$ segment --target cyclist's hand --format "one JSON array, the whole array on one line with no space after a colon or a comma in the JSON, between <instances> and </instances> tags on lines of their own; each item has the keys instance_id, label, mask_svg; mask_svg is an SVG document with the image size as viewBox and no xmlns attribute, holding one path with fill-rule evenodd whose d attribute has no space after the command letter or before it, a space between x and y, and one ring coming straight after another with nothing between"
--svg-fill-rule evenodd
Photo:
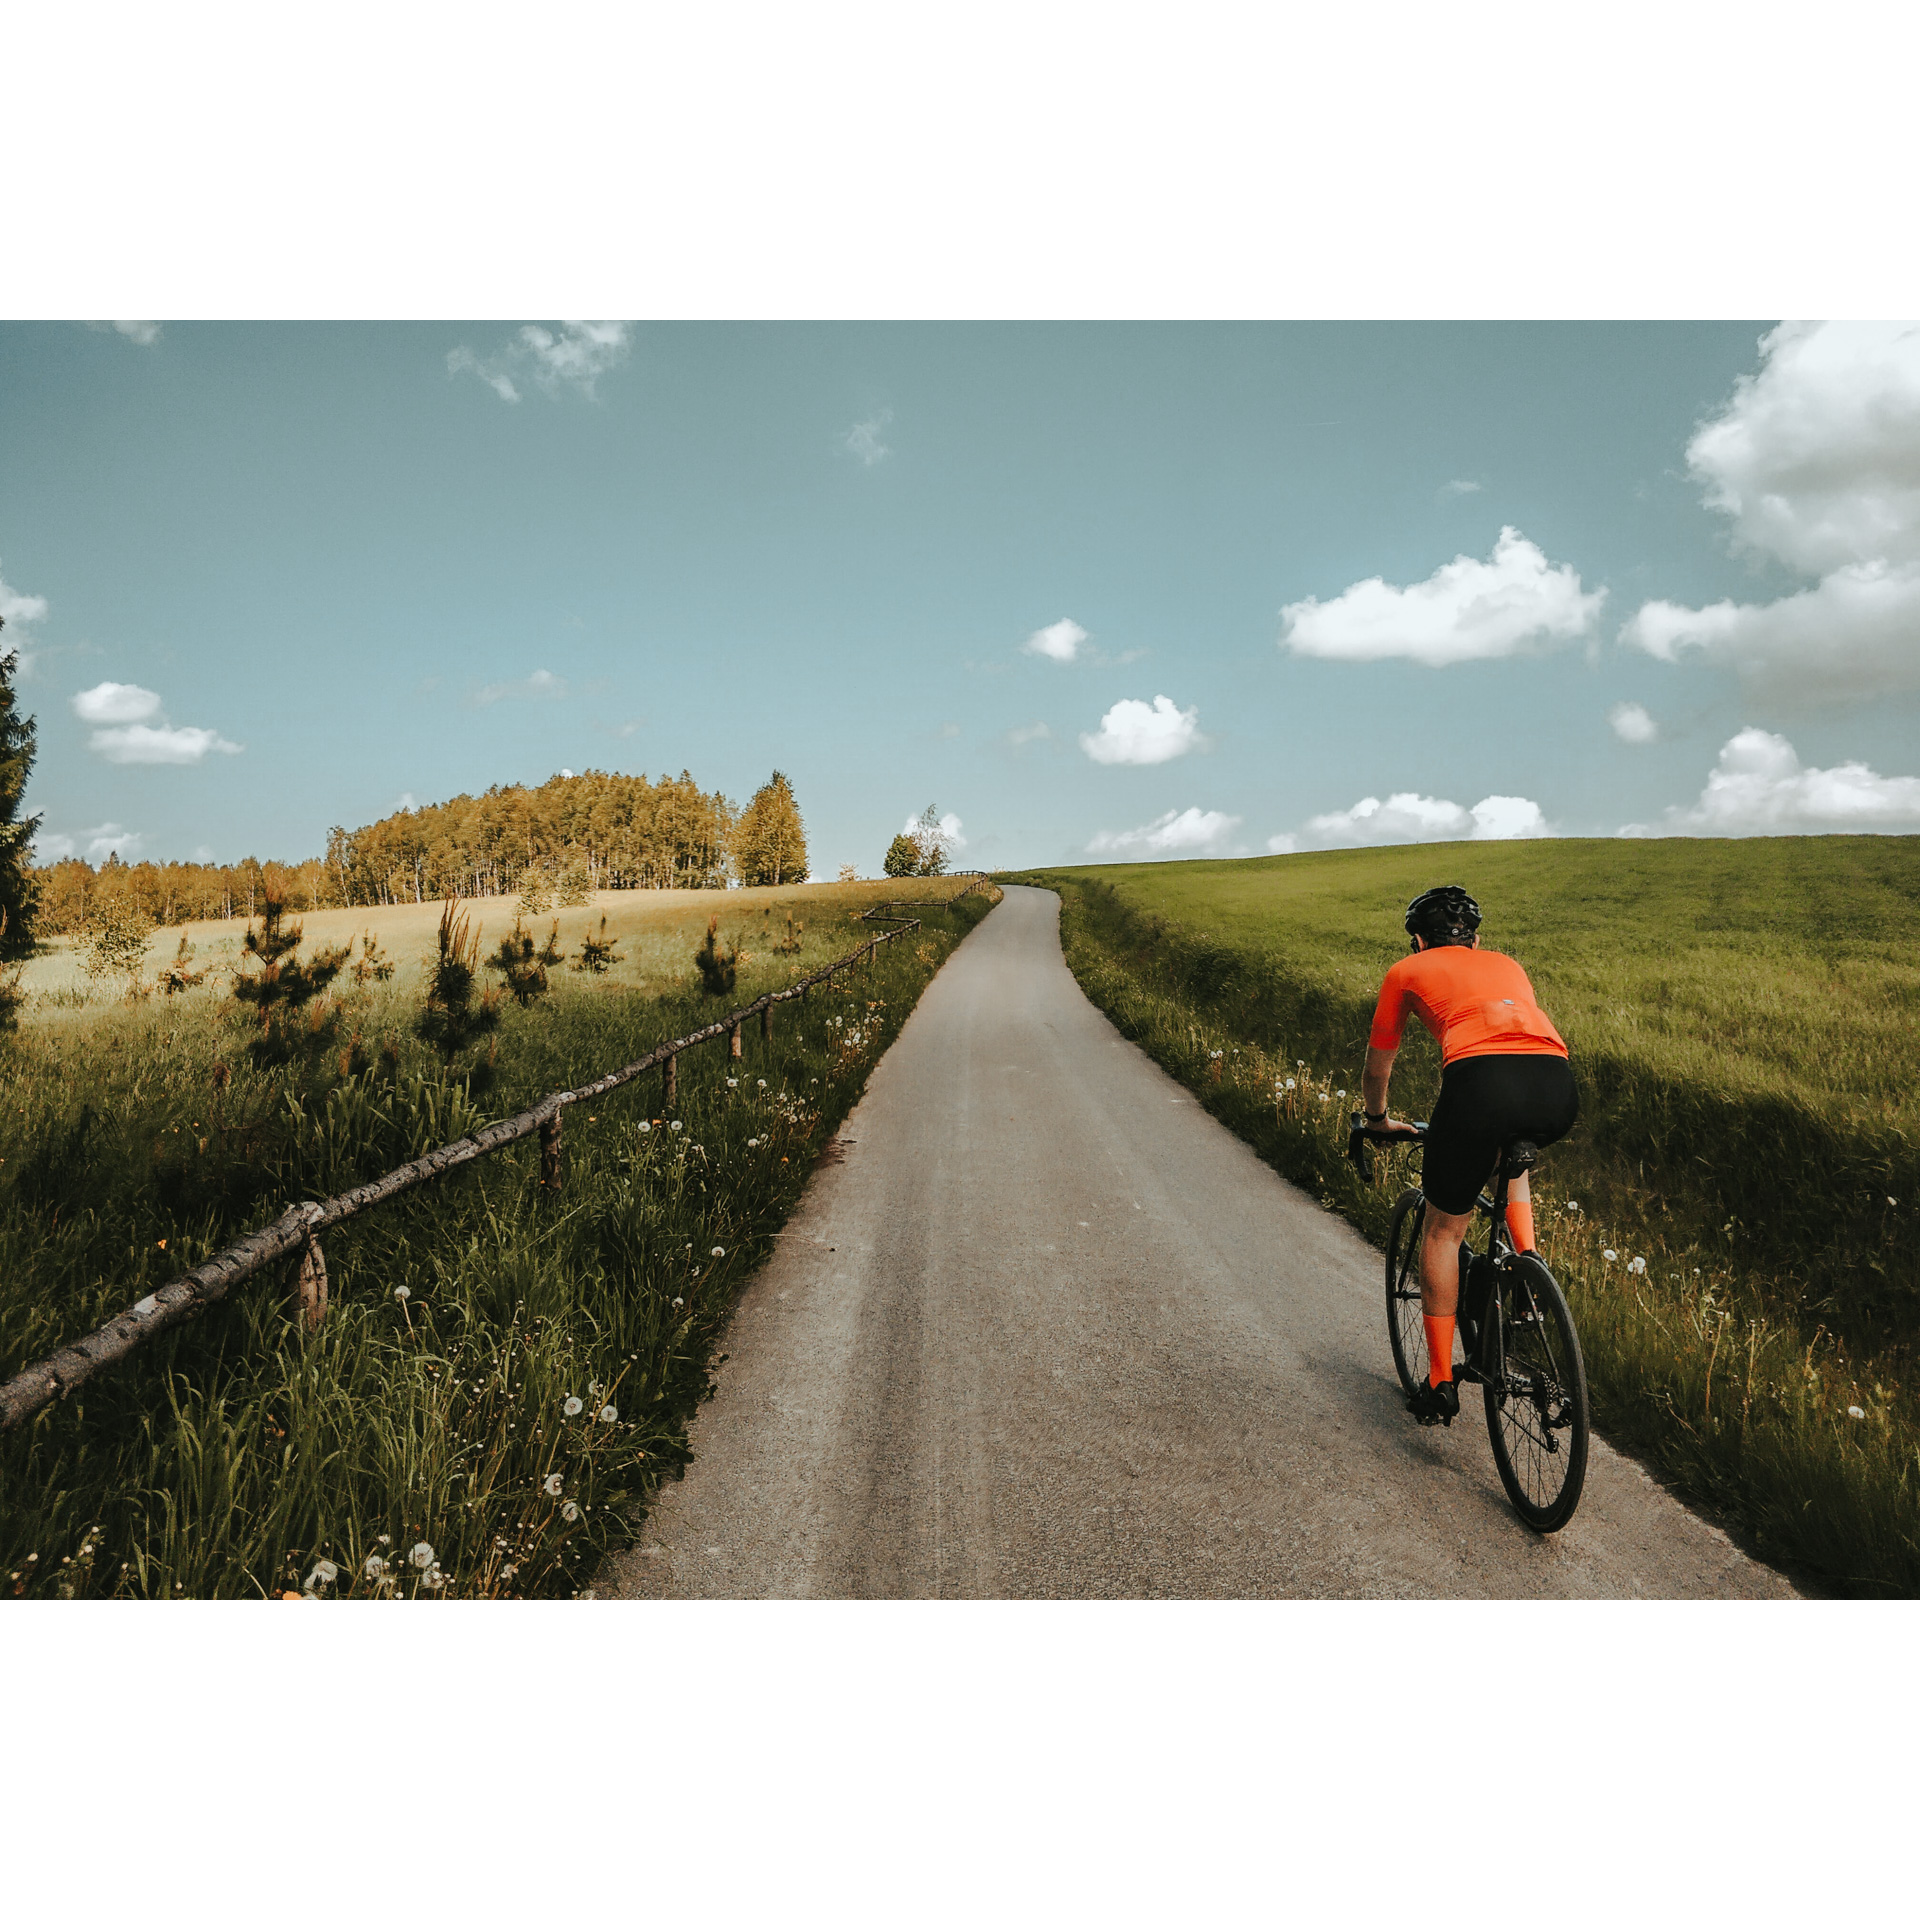
<instances>
[{"instance_id":1,"label":"cyclist's hand","mask_svg":"<svg viewBox=\"0 0 1920 1920\"><path fill-rule=\"evenodd\" d=\"M1381 1122L1364 1122L1364 1130L1368 1139L1377 1143L1387 1143L1418 1139L1421 1131L1415 1126L1406 1122L1388 1120Z\"/></svg>"}]
</instances>

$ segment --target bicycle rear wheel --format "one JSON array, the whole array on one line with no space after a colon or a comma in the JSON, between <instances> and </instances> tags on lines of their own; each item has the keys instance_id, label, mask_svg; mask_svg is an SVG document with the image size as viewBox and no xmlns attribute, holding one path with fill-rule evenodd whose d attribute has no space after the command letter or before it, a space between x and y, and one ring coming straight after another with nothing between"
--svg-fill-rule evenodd
<instances>
[{"instance_id":1,"label":"bicycle rear wheel","mask_svg":"<svg viewBox=\"0 0 1920 1920\"><path fill-rule=\"evenodd\" d=\"M1558 1530L1570 1520L1580 1498L1587 1464L1590 1428L1584 1364L1571 1311L1553 1276L1536 1254L1528 1253L1503 1262L1497 1289L1497 1333L1504 1364L1485 1390L1486 1418L1496 1465L1510 1500L1526 1525L1542 1534Z\"/></svg>"},{"instance_id":2,"label":"bicycle rear wheel","mask_svg":"<svg viewBox=\"0 0 1920 1920\"><path fill-rule=\"evenodd\" d=\"M1430 1362L1421 1305L1420 1280L1425 1201L1422 1191L1409 1188L1396 1203L1387 1238L1385 1281L1388 1329L1394 1361L1403 1389L1411 1393L1429 1382Z\"/></svg>"}]
</instances>

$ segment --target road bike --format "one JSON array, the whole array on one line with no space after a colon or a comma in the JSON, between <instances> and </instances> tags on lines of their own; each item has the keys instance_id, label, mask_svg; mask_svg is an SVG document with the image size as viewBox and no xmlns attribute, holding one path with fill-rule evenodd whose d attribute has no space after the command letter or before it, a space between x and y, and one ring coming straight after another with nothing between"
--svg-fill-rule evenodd
<instances>
[{"instance_id":1,"label":"road bike","mask_svg":"<svg viewBox=\"0 0 1920 1920\"><path fill-rule=\"evenodd\" d=\"M1510 1179L1538 1164L1540 1148L1517 1138L1506 1144L1494 1169L1493 1193L1476 1196L1476 1213L1490 1222L1484 1251L1472 1249L1472 1228L1462 1249L1457 1324L1465 1358L1453 1368L1459 1386L1481 1385L1494 1461L1511 1503L1526 1526L1544 1534L1563 1528L1573 1516L1582 1492L1589 1451L1590 1415L1583 1357L1573 1317L1561 1289L1537 1252L1515 1253L1504 1223ZM1393 1358L1403 1388L1410 1394L1429 1379L1429 1356L1420 1292L1421 1248L1427 1199L1416 1184L1400 1195L1391 1217L1385 1263L1387 1322ZM1390 1144L1366 1134L1364 1116L1355 1114L1348 1150L1365 1178L1365 1147ZM1414 1123L1415 1146L1428 1130Z\"/></svg>"}]
</instances>

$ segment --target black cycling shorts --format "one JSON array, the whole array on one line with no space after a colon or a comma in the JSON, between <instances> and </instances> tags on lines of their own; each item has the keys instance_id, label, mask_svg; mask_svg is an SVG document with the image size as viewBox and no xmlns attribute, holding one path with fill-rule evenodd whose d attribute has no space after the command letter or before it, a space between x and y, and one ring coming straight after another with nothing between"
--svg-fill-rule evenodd
<instances>
[{"instance_id":1,"label":"black cycling shorts","mask_svg":"<svg viewBox=\"0 0 1920 1920\"><path fill-rule=\"evenodd\" d=\"M1574 1126L1579 1110L1577 1088L1567 1059L1551 1053L1479 1055L1446 1067L1424 1145L1422 1188L1432 1206L1449 1214L1467 1214L1493 1172L1502 1147L1517 1136L1544 1146L1559 1140Z\"/></svg>"}]
</instances>

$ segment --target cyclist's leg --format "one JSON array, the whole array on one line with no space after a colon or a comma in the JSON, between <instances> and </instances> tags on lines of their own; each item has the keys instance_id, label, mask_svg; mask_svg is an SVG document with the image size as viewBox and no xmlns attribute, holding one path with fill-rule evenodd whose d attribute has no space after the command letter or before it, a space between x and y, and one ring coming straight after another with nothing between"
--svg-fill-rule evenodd
<instances>
[{"instance_id":1,"label":"cyclist's leg","mask_svg":"<svg viewBox=\"0 0 1920 1920\"><path fill-rule=\"evenodd\" d=\"M1510 1182L1506 1212L1506 1226L1515 1253L1534 1251L1536 1246L1528 1173L1522 1171Z\"/></svg>"},{"instance_id":2,"label":"cyclist's leg","mask_svg":"<svg viewBox=\"0 0 1920 1920\"><path fill-rule=\"evenodd\" d=\"M1428 1202L1422 1252L1422 1302L1432 1366L1430 1384L1436 1387L1451 1379L1461 1249L1474 1214L1476 1198L1493 1167L1499 1145L1487 1136L1476 1085L1476 1061L1445 1068L1440 1097L1433 1112L1424 1144L1422 1186Z\"/></svg>"},{"instance_id":3,"label":"cyclist's leg","mask_svg":"<svg viewBox=\"0 0 1920 1920\"><path fill-rule=\"evenodd\" d=\"M1421 1295L1430 1362L1430 1384L1437 1387L1453 1378L1452 1360L1458 1303L1460 1251L1473 1215L1445 1213L1429 1199L1422 1246Z\"/></svg>"}]
</instances>

